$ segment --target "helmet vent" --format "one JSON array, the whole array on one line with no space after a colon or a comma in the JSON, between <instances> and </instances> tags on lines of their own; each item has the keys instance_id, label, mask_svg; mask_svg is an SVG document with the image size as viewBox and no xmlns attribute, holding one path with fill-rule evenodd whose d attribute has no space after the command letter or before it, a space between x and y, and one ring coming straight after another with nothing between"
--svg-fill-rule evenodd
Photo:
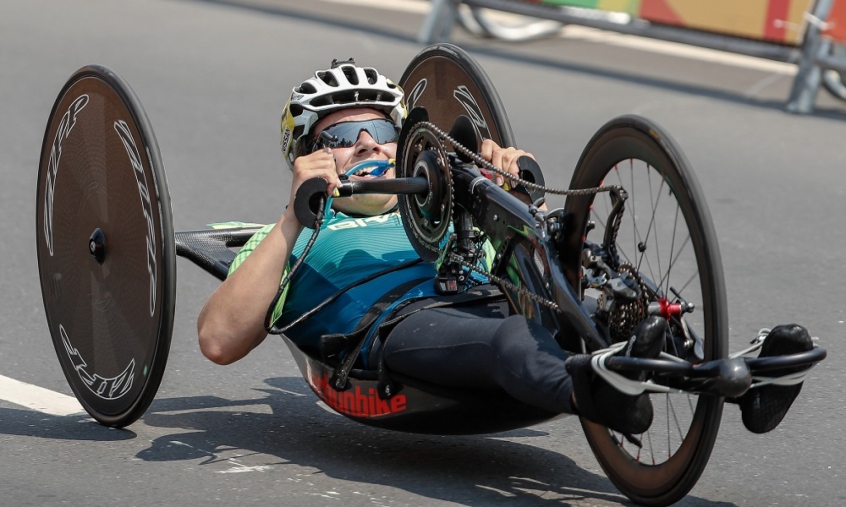
<instances>
[{"instance_id":1,"label":"helmet vent","mask_svg":"<svg viewBox=\"0 0 846 507\"><path fill-rule=\"evenodd\" d=\"M376 83L378 79L378 72L373 68L363 68L364 72L367 79L368 83L372 85Z\"/></svg>"},{"instance_id":2,"label":"helmet vent","mask_svg":"<svg viewBox=\"0 0 846 507\"><path fill-rule=\"evenodd\" d=\"M295 118L302 114L303 110L304 110L302 106L298 104L291 104L290 106L290 110L291 116Z\"/></svg>"},{"instance_id":3,"label":"helmet vent","mask_svg":"<svg viewBox=\"0 0 846 507\"><path fill-rule=\"evenodd\" d=\"M341 68L344 74L349 82L354 85L358 85L359 83L358 75L355 71L355 67L350 65L346 65Z\"/></svg>"},{"instance_id":4,"label":"helmet vent","mask_svg":"<svg viewBox=\"0 0 846 507\"><path fill-rule=\"evenodd\" d=\"M325 95L320 97L317 97L310 102L313 107L322 107L334 104L335 102L330 95Z\"/></svg>"},{"instance_id":5,"label":"helmet vent","mask_svg":"<svg viewBox=\"0 0 846 507\"><path fill-rule=\"evenodd\" d=\"M339 85L334 75L328 72L318 72L316 75L318 78L328 85L334 87L338 87Z\"/></svg>"},{"instance_id":6,"label":"helmet vent","mask_svg":"<svg viewBox=\"0 0 846 507\"><path fill-rule=\"evenodd\" d=\"M306 82L304 82L297 90L298 93L311 94L316 93L317 91L315 87L310 83Z\"/></svg>"}]
</instances>

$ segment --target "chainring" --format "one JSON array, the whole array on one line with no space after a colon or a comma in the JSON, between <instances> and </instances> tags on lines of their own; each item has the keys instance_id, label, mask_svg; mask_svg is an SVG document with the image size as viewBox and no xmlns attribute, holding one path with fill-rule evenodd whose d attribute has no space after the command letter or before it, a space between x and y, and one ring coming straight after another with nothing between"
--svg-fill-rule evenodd
<instances>
[{"instance_id":1,"label":"chainring","mask_svg":"<svg viewBox=\"0 0 846 507\"><path fill-rule=\"evenodd\" d=\"M441 140L430 130L421 126L416 127L412 125L403 138L399 150L400 154L397 165L397 178L426 177L429 182L429 192L426 196L410 195L398 195L398 206L406 233L414 249L425 262L435 262L439 255L438 250L449 229L452 217L453 199L451 178L448 159Z\"/></svg>"}]
</instances>

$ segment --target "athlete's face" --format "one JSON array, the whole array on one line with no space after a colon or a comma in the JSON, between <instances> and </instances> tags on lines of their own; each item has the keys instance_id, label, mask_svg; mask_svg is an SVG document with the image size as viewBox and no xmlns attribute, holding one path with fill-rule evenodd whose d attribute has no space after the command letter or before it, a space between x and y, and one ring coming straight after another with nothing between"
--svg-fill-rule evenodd
<instances>
[{"instance_id":1,"label":"athlete's face","mask_svg":"<svg viewBox=\"0 0 846 507\"><path fill-rule=\"evenodd\" d=\"M338 174L343 174L353 166L363 161L370 160L386 160L396 157L397 144L393 142L380 144L366 131L362 131L354 145L349 147L341 147L332 149ZM395 195L387 194L359 194L346 198L341 198L333 200L333 207L340 212L366 215L376 215L386 212L396 205L397 200ZM357 121L386 118L383 114L375 110L367 108L355 108L336 112L325 117L318 122L314 131L318 136L321 131L330 126L341 122ZM395 172L392 167L384 175L377 177L366 175L351 175L350 180L386 179L395 177Z\"/></svg>"}]
</instances>

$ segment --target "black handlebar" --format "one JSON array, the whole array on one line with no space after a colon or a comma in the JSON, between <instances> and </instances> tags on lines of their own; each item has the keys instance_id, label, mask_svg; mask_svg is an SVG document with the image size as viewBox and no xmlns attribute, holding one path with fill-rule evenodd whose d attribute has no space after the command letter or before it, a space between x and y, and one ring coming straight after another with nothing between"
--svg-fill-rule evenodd
<instances>
[{"instance_id":1,"label":"black handlebar","mask_svg":"<svg viewBox=\"0 0 846 507\"><path fill-rule=\"evenodd\" d=\"M411 177L409 178L375 179L373 180L352 180L342 181L342 186L338 189L339 197L346 197L356 194L402 194L406 195L417 194L424 194L429 192L428 180L424 177Z\"/></svg>"},{"instance_id":2,"label":"black handlebar","mask_svg":"<svg viewBox=\"0 0 846 507\"><path fill-rule=\"evenodd\" d=\"M380 179L368 180L344 180L335 197L348 197L355 194L425 194L429 192L429 184L425 177ZM305 227L315 229L318 214L322 214L322 208L325 204L328 183L326 179L317 177L305 181L297 190L294 202L295 214L299 222Z\"/></svg>"}]
</instances>

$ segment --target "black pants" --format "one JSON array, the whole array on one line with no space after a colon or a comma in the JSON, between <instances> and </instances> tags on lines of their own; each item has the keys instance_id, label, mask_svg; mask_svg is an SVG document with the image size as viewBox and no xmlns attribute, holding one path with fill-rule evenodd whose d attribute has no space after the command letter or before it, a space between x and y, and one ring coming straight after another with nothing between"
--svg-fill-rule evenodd
<instances>
[{"instance_id":1,"label":"black pants","mask_svg":"<svg viewBox=\"0 0 846 507\"><path fill-rule=\"evenodd\" d=\"M571 402L572 381L565 367L566 354L546 329L520 315L505 317L500 304L468 307L425 309L411 315L397 325L383 343L377 343L370 354L371 364L376 364L380 353L384 353L385 363L389 370L445 387L500 388L523 402L549 411L573 413Z\"/></svg>"}]
</instances>

